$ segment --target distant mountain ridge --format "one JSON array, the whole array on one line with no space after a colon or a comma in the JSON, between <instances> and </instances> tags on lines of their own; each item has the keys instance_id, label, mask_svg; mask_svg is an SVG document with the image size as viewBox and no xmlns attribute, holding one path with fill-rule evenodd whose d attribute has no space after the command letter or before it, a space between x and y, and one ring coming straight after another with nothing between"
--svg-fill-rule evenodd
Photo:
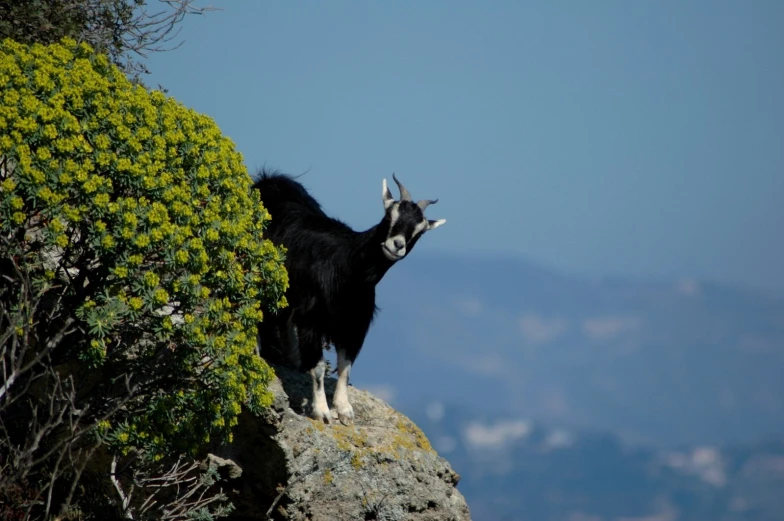
<instances>
[{"instance_id":1,"label":"distant mountain ridge","mask_svg":"<svg viewBox=\"0 0 784 521\"><path fill-rule=\"evenodd\" d=\"M615 433L626 440L662 446L702 443L750 442L768 436L784 435L784 298L687 279L667 281L595 280L564 274L522 260L432 255L418 252L394 267L380 284L378 302L383 310L373 327L352 377L357 386L385 387L403 411L420 404L423 397L460 402L470 409Z\"/></svg>"}]
</instances>

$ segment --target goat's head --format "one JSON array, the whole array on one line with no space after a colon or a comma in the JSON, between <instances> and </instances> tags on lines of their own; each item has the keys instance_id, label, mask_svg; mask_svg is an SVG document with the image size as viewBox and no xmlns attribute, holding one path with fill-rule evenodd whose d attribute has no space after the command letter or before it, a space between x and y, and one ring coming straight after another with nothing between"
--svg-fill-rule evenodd
<instances>
[{"instance_id":1,"label":"goat's head","mask_svg":"<svg viewBox=\"0 0 784 521\"><path fill-rule=\"evenodd\" d=\"M424 210L428 205L436 203L438 200L422 200L414 203L410 194L393 173L393 178L398 186L400 193L400 200L396 201L388 188L386 179L383 180L382 189L382 198L386 213L385 219L389 220L389 229L387 237L381 245L382 251L386 258L392 261L396 261L405 257L412 249L424 232L434 229L445 223L446 219L436 220L429 220L424 217Z\"/></svg>"}]
</instances>

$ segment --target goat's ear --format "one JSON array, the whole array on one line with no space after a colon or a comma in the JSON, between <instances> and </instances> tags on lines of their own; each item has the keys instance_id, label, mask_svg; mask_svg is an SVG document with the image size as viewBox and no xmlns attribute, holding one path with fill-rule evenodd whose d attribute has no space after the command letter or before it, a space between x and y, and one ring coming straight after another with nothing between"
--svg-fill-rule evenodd
<instances>
[{"instance_id":1,"label":"goat's ear","mask_svg":"<svg viewBox=\"0 0 784 521\"><path fill-rule=\"evenodd\" d=\"M432 230L446 223L446 219L442 219L438 220L429 220L427 230Z\"/></svg>"},{"instance_id":2,"label":"goat's ear","mask_svg":"<svg viewBox=\"0 0 784 521\"><path fill-rule=\"evenodd\" d=\"M382 186L382 198L385 209L389 209L395 201L392 194L388 188L386 179L383 179Z\"/></svg>"}]
</instances>

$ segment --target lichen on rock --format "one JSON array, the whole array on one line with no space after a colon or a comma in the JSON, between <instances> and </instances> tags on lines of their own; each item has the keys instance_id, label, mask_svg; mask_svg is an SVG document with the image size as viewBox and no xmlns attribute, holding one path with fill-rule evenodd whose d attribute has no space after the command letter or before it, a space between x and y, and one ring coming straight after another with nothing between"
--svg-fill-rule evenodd
<instances>
[{"instance_id":1,"label":"lichen on rock","mask_svg":"<svg viewBox=\"0 0 784 521\"><path fill-rule=\"evenodd\" d=\"M241 418L231 445L217 449L221 457L233 459L243 470L242 477L230 485L236 490L231 499L237 509L231 518L247 520L256 519L299 520L374 519L391 521L470 520L469 510L463 497L456 488L460 476L433 449L423 432L406 417L369 393L352 387L348 391L358 417L354 425L346 426L336 422L328 426L305 416L311 383L310 376L282 368L275 368L278 378L269 386L276 400L262 419L246 415ZM334 380L327 379L328 397L334 390Z\"/></svg>"}]
</instances>

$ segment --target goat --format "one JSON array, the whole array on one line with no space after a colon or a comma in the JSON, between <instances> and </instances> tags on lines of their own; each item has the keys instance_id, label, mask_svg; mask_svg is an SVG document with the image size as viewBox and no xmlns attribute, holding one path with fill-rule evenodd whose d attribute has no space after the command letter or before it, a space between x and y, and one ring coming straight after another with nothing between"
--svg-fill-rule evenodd
<instances>
[{"instance_id":1,"label":"goat","mask_svg":"<svg viewBox=\"0 0 784 521\"><path fill-rule=\"evenodd\" d=\"M375 287L392 265L409 254L423 234L444 224L445 220L426 220L424 209L438 200L413 201L407 189L392 175L400 191L400 200L396 201L387 186L386 178L382 184L382 198L385 214L380 223L363 232L354 231L344 223L325 214L318 203L299 182L286 175L262 170L254 187L260 191L261 200L272 217L266 235L275 244L284 246L287 250L285 265L289 275L290 286L287 295L289 306L259 324L260 354L270 362L288 365L311 374L313 385L311 417L329 424L331 418L324 387L326 365L322 349L332 343L336 348L338 377L333 403L341 423L348 425L354 421L353 406L348 402L347 389L350 370L361 349L370 326L378 310L375 304Z\"/></svg>"}]
</instances>

